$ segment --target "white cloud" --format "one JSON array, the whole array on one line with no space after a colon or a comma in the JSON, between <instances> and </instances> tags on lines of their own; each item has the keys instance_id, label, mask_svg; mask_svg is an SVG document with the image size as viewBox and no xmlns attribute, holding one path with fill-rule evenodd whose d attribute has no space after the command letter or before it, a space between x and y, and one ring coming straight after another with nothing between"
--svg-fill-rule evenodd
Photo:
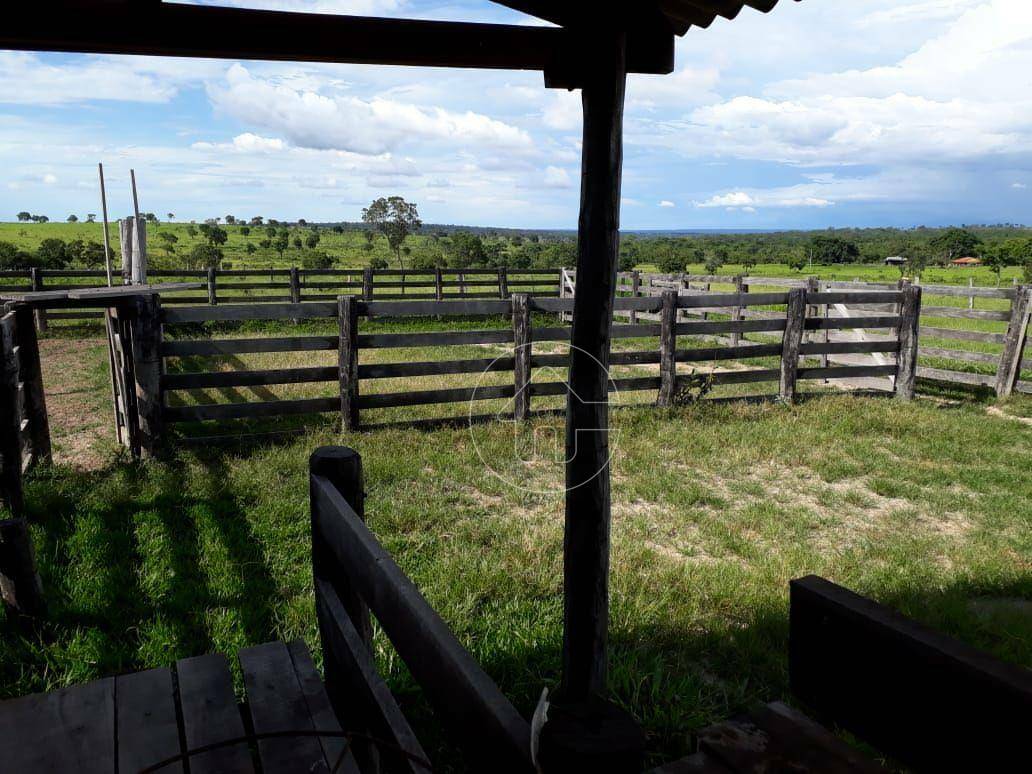
<instances>
[{"instance_id":1,"label":"white cloud","mask_svg":"<svg viewBox=\"0 0 1032 774\"><path fill-rule=\"evenodd\" d=\"M674 202L669 200L661 200L658 204L659 207L664 208L673 208L676 206Z\"/></svg>"},{"instance_id":2,"label":"white cloud","mask_svg":"<svg viewBox=\"0 0 1032 774\"><path fill-rule=\"evenodd\" d=\"M532 141L527 131L472 111L458 113L439 108L426 108L382 98L363 99L349 96L326 96L310 91L302 91L253 76L243 65L235 64L229 69L224 85L209 86L210 99L217 109L247 124L284 135L294 145L317 149L337 149L367 154L380 154L412 141L438 141L522 151L532 150Z\"/></svg>"},{"instance_id":3,"label":"white cloud","mask_svg":"<svg viewBox=\"0 0 1032 774\"><path fill-rule=\"evenodd\" d=\"M550 99L542 114L542 122L548 128L563 131L571 131L580 129L582 124L582 115L581 98L579 92L570 92L563 90L552 90L550 94Z\"/></svg>"},{"instance_id":4,"label":"white cloud","mask_svg":"<svg viewBox=\"0 0 1032 774\"><path fill-rule=\"evenodd\" d=\"M543 184L548 187L555 188L568 188L572 187L571 177L565 168L554 166L548 166L545 170L543 180Z\"/></svg>"},{"instance_id":5,"label":"white cloud","mask_svg":"<svg viewBox=\"0 0 1032 774\"><path fill-rule=\"evenodd\" d=\"M42 180L43 184L52 185L58 183L58 179L53 173L48 173L42 176Z\"/></svg>"},{"instance_id":6,"label":"white cloud","mask_svg":"<svg viewBox=\"0 0 1032 774\"><path fill-rule=\"evenodd\" d=\"M1011 184L1011 189L1023 190L1027 188L1026 184L1019 182L1015 182Z\"/></svg>"},{"instance_id":7,"label":"white cloud","mask_svg":"<svg viewBox=\"0 0 1032 774\"><path fill-rule=\"evenodd\" d=\"M711 207L741 207L754 205L755 201L748 193L741 191L737 191L721 195L715 195L709 199L703 202L697 202L695 206L704 208Z\"/></svg>"},{"instance_id":8,"label":"white cloud","mask_svg":"<svg viewBox=\"0 0 1032 774\"><path fill-rule=\"evenodd\" d=\"M753 192L737 191L712 196L708 200L693 203L697 208L723 208L729 211L756 212L758 207L774 207L791 208L832 206L833 201L804 193L812 186L795 186L787 188L779 188Z\"/></svg>"}]
</instances>

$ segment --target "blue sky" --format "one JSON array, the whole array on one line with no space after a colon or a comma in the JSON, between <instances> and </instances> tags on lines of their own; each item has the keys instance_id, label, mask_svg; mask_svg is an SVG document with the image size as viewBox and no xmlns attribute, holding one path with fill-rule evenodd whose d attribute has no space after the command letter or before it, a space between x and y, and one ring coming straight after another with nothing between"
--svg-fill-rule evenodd
<instances>
[{"instance_id":1,"label":"blue sky","mask_svg":"<svg viewBox=\"0 0 1032 774\"><path fill-rule=\"evenodd\" d=\"M104 161L113 217L129 209L128 169L136 168L142 209L185 220L227 215L355 221L372 197L397 193L418 204L425 222L572 229L577 217L580 128L579 94L545 89L540 74L0 52L0 219L9 220L22 209L57 219L99 211L95 162ZM1032 2L1020 0L784 0L767 16L746 8L735 21L718 20L707 30L693 29L677 43L677 71L671 76L632 76L628 84L622 222L627 229L762 228L1032 222ZM299 10L522 23L535 22L491 3L472 0L221 0L220 4Z\"/></svg>"}]
</instances>

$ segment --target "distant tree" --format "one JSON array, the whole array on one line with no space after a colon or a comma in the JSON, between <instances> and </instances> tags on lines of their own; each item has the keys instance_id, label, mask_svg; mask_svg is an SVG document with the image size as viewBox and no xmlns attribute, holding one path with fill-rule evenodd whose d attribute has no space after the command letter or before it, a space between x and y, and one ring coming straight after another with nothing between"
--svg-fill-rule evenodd
<instances>
[{"instance_id":1,"label":"distant tree","mask_svg":"<svg viewBox=\"0 0 1032 774\"><path fill-rule=\"evenodd\" d=\"M172 221L176 218L175 217L174 213L170 212L166 215L168 221Z\"/></svg>"},{"instance_id":2,"label":"distant tree","mask_svg":"<svg viewBox=\"0 0 1032 774\"><path fill-rule=\"evenodd\" d=\"M282 258L284 253L289 247L289 237L284 235L279 235L272 243L272 247L276 250L280 258Z\"/></svg>"},{"instance_id":3,"label":"distant tree","mask_svg":"<svg viewBox=\"0 0 1032 774\"><path fill-rule=\"evenodd\" d=\"M307 235L305 242L306 247L310 249L314 249L319 243L321 238L318 232L314 231Z\"/></svg>"},{"instance_id":4,"label":"distant tree","mask_svg":"<svg viewBox=\"0 0 1032 774\"><path fill-rule=\"evenodd\" d=\"M983 249L981 257L983 262L996 276L996 284L998 288L1001 283L1001 277L1003 269L1009 264L1010 258L1007 248L1002 245L992 245Z\"/></svg>"},{"instance_id":5,"label":"distant tree","mask_svg":"<svg viewBox=\"0 0 1032 774\"><path fill-rule=\"evenodd\" d=\"M175 245L179 240L178 236L173 233L164 231L158 233L158 238L164 243L164 247L167 257L175 253Z\"/></svg>"},{"instance_id":6,"label":"distant tree","mask_svg":"<svg viewBox=\"0 0 1032 774\"><path fill-rule=\"evenodd\" d=\"M255 216L250 219L250 224L254 226L261 226L264 220L263 216Z\"/></svg>"},{"instance_id":7,"label":"distant tree","mask_svg":"<svg viewBox=\"0 0 1032 774\"><path fill-rule=\"evenodd\" d=\"M302 266L307 269L327 269L333 267L333 259L326 253L322 251L308 250L302 254Z\"/></svg>"},{"instance_id":8,"label":"distant tree","mask_svg":"<svg viewBox=\"0 0 1032 774\"><path fill-rule=\"evenodd\" d=\"M239 230L241 235L246 239L249 235L251 230L249 226L245 225L242 225Z\"/></svg>"},{"instance_id":9,"label":"distant tree","mask_svg":"<svg viewBox=\"0 0 1032 774\"><path fill-rule=\"evenodd\" d=\"M449 262L453 267L464 268L484 265L486 261L486 251L481 237L466 231L458 231L451 238L452 255Z\"/></svg>"},{"instance_id":10,"label":"distant tree","mask_svg":"<svg viewBox=\"0 0 1032 774\"><path fill-rule=\"evenodd\" d=\"M205 233L206 238L209 244L213 246L219 246L225 244L228 239L228 235L225 229L218 226L210 226Z\"/></svg>"},{"instance_id":11,"label":"distant tree","mask_svg":"<svg viewBox=\"0 0 1032 774\"><path fill-rule=\"evenodd\" d=\"M966 229L953 227L930 239L929 244L942 263L948 263L956 258L974 255L982 243L980 237Z\"/></svg>"},{"instance_id":12,"label":"distant tree","mask_svg":"<svg viewBox=\"0 0 1032 774\"><path fill-rule=\"evenodd\" d=\"M380 231L387 240L390 248L394 253L400 267L405 268L401 255L401 247L409 234L419 230L422 225L416 204L406 202L400 195L375 199L368 207L362 210L362 220Z\"/></svg>"},{"instance_id":13,"label":"distant tree","mask_svg":"<svg viewBox=\"0 0 1032 774\"><path fill-rule=\"evenodd\" d=\"M385 258L379 257L372 257L369 262L369 267L374 270L380 270L388 268L388 263Z\"/></svg>"},{"instance_id":14,"label":"distant tree","mask_svg":"<svg viewBox=\"0 0 1032 774\"><path fill-rule=\"evenodd\" d=\"M287 237L289 240L290 234L290 230L285 227L281 227L277 232L279 236Z\"/></svg>"},{"instance_id":15,"label":"distant tree","mask_svg":"<svg viewBox=\"0 0 1032 774\"><path fill-rule=\"evenodd\" d=\"M1032 283L1032 258L1029 258L1024 262L1023 267L1023 278L1026 283Z\"/></svg>"},{"instance_id":16,"label":"distant tree","mask_svg":"<svg viewBox=\"0 0 1032 774\"><path fill-rule=\"evenodd\" d=\"M272 239L276 237L278 232L275 226L270 225L266 227L265 232L269 239Z\"/></svg>"},{"instance_id":17,"label":"distant tree","mask_svg":"<svg viewBox=\"0 0 1032 774\"><path fill-rule=\"evenodd\" d=\"M39 264L42 268L53 269L60 269L65 267L69 262L70 258L67 244L63 240L54 238L48 238L41 241L37 251L37 256Z\"/></svg>"},{"instance_id":18,"label":"distant tree","mask_svg":"<svg viewBox=\"0 0 1032 774\"><path fill-rule=\"evenodd\" d=\"M31 221L37 223L45 223L49 222L49 217L45 215L36 215L34 214L30 216Z\"/></svg>"},{"instance_id":19,"label":"distant tree","mask_svg":"<svg viewBox=\"0 0 1032 774\"><path fill-rule=\"evenodd\" d=\"M189 237L193 238L197 236L198 231L197 227L192 224L187 226L186 231Z\"/></svg>"},{"instance_id":20,"label":"distant tree","mask_svg":"<svg viewBox=\"0 0 1032 774\"><path fill-rule=\"evenodd\" d=\"M225 223L228 225L236 225L236 217L232 215L226 215L224 218Z\"/></svg>"},{"instance_id":21,"label":"distant tree","mask_svg":"<svg viewBox=\"0 0 1032 774\"><path fill-rule=\"evenodd\" d=\"M838 237L818 235L811 238L808 250L812 261L823 264L840 264L856 262L860 256L859 248L855 243Z\"/></svg>"},{"instance_id":22,"label":"distant tree","mask_svg":"<svg viewBox=\"0 0 1032 774\"><path fill-rule=\"evenodd\" d=\"M363 250L368 251L366 252L371 251L374 249L374 245L370 242L365 242L362 246Z\"/></svg>"},{"instance_id":23,"label":"distant tree","mask_svg":"<svg viewBox=\"0 0 1032 774\"><path fill-rule=\"evenodd\" d=\"M298 226L302 227L303 228L308 225L307 224L307 220L303 218L299 218L297 222Z\"/></svg>"},{"instance_id":24,"label":"distant tree","mask_svg":"<svg viewBox=\"0 0 1032 774\"><path fill-rule=\"evenodd\" d=\"M21 249L9 242L4 242L0 241L0 269L24 269L31 268L38 265L37 257L27 251Z\"/></svg>"},{"instance_id":25,"label":"distant tree","mask_svg":"<svg viewBox=\"0 0 1032 774\"><path fill-rule=\"evenodd\" d=\"M88 213L87 216L86 222L89 223L94 223L96 219L96 214L94 213Z\"/></svg>"},{"instance_id":26,"label":"distant tree","mask_svg":"<svg viewBox=\"0 0 1032 774\"><path fill-rule=\"evenodd\" d=\"M32 219L32 215L27 211L22 211L17 214L17 218L19 222L26 222Z\"/></svg>"},{"instance_id":27,"label":"distant tree","mask_svg":"<svg viewBox=\"0 0 1032 774\"><path fill-rule=\"evenodd\" d=\"M704 267L707 274L715 275L724 264L724 260L719 253L715 251L706 257L704 264Z\"/></svg>"},{"instance_id":28,"label":"distant tree","mask_svg":"<svg viewBox=\"0 0 1032 774\"><path fill-rule=\"evenodd\" d=\"M79 261L87 268L95 268L104 264L105 260L105 250L103 245L93 240L88 240L80 251Z\"/></svg>"},{"instance_id":29,"label":"distant tree","mask_svg":"<svg viewBox=\"0 0 1032 774\"><path fill-rule=\"evenodd\" d=\"M637 253L630 253L621 251L619 258L618 269L619 271L624 273L633 271L637 263Z\"/></svg>"},{"instance_id":30,"label":"distant tree","mask_svg":"<svg viewBox=\"0 0 1032 774\"><path fill-rule=\"evenodd\" d=\"M370 229L363 230L363 235L367 243L371 246L373 242L375 237L375 233Z\"/></svg>"},{"instance_id":31,"label":"distant tree","mask_svg":"<svg viewBox=\"0 0 1032 774\"><path fill-rule=\"evenodd\" d=\"M299 236L295 236L292 241L295 248L300 249L303 245L303 239Z\"/></svg>"},{"instance_id":32,"label":"distant tree","mask_svg":"<svg viewBox=\"0 0 1032 774\"><path fill-rule=\"evenodd\" d=\"M662 243L655 249L655 261L661 273L668 274L673 274L685 272L686 262L685 258L679 255L669 243Z\"/></svg>"},{"instance_id":33,"label":"distant tree","mask_svg":"<svg viewBox=\"0 0 1032 774\"><path fill-rule=\"evenodd\" d=\"M258 250L253 243L249 242L245 244L245 252L249 255L253 254Z\"/></svg>"},{"instance_id":34,"label":"distant tree","mask_svg":"<svg viewBox=\"0 0 1032 774\"><path fill-rule=\"evenodd\" d=\"M72 223L77 223L79 219L78 218L75 214L70 214L67 218L67 222Z\"/></svg>"},{"instance_id":35,"label":"distant tree","mask_svg":"<svg viewBox=\"0 0 1032 774\"><path fill-rule=\"evenodd\" d=\"M266 238L259 241L259 247L263 249L269 249L272 245L272 240Z\"/></svg>"},{"instance_id":36,"label":"distant tree","mask_svg":"<svg viewBox=\"0 0 1032 774\"><path fill-rule=\"evenodd\" d=\"M221 262L223 257L222 250L212 244L202 243L194 246L189 255L189 261L192 267L197 269L204 268L217 268Z\"/></svg>"},{"instance_id":37,"label":"distant tree","mask_svg":"<svg viewBox=\"0 0 1032 774\"><path fill-rule=\"evenodd\" d=\"M798 272L807 266L807 256L801 253L794 251L788 255L787 262L788 267L793 270Z\"/></svg>"},{"instance_id":38,"label":"distant tree","mask_svg":"<svg viewBox=\"0 0 1032 774\"><path fill-rule=\"evenodd\" d=\"M752 270L757 264L757 259L755 255L751 254L745 254L740 260L742 267L742 273L746 275L750 274Z\"/></svg>"},{"instance_id":39,"label":"distant tree","mask_svg":"<svg viewBox=\"0 0 1032 774\"><path fill-rule=\"evenodd\" d=\"M152 223L157 223L158 219L156 215L152 212L144 213L144 217L145 221Z\"/></svg>"}]
</instances>

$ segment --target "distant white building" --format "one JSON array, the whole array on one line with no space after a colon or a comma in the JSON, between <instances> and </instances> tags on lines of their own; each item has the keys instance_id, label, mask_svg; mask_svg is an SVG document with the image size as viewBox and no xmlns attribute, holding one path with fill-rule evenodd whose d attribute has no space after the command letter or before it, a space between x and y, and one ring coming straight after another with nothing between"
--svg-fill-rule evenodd
<instances>
[{"instance_id":1,"label":"distant white building","mask_svg":"<svg viewBox=\"0 0 1032 774\"><path fill-rule=\"evenodd\" d=\"M892 256L884 258L884 264L887 265L898 266L906 264L906 258L899 256Z\"/></svg>"}]
</instances>

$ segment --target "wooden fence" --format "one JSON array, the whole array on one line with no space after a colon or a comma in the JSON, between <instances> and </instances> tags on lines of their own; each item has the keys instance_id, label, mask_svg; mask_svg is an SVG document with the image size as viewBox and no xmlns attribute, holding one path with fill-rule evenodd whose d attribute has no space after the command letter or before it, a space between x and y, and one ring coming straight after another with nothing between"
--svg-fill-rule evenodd
<instances>
[{"instance_id":1,"label":"wooden fence","mask_svg":"<svg viewBox=\"0 0 1032 774\"><path fill-rule=\"evenodd\" d=\"M296 303L331 300L342 294L358 295L365 300L422 299L442 300L491 298L506 299L515 293L528 293L538 296L556 296L559 291L559 269L480 268L412 270L390 269L308 269L293 267L289 268L225 270L175 270L153 269L148 272L149 278L161 281L200 281L206 284L204 291L164 294L161 301L166 305L265 303ZM107 272L100 270L31 270L0 270L0 292L20 293L83 289L104 286ZM48 320L102 318L103 312L70 308L67 304L61 309L36 311L39 328L45 328Z\"/></svg>"},{"instance_id":2,"label":"wooden fence","mask_svg":"<svg viewBox=\"0 0 1032 774\"><path fill-rule=\"evenodd\" d=\"M49 461L51 456L51 444L38 347L31 309L23 306L8 306L0 321L0 497L7 512L7 517L0 516L0 592L7 607L17 613L32 615L43 609L41 590L25 515L22 476L32 466Z\"/></svg>"},{"instance_id":3,"label":"wooden fence","mask_svg":"<svg viewBox=\"0 0 1032 774\"><path fill-rule=\"evenodd\" d=\"M927 284L922 286L924 294L921 323L922 345L919 354L917 376L928 381L992 388L999 397L1006 397L1014 391L1032 393L1032 357L1025 356L1032 296L1032 286L997 288ZM652 274L630 272L618 274L617 294L626 297L655 297L670 289L686 294L707 293L715 286L729 287L735 293L767 292L771 289L802 288L815 292L898 290L905 283L877 283L854 281L828 281L810 277L796 278L677 274ZM879 310L878 306L867 304L834 304L824 310L830 316L842 316ZM741 307L731 309L732 320L770 317L770 311ZM563 269L560 282L561 294L570 297L576 292L575 271ZM631 311L617 311L617 317L636 322L637 318L654 319L654 315ZM717 309L700 309L695 313L704 319ZM992 305L999 308L975 308L977 304ZM962 305L950 304L955 299L967 302ZM733 343L737 343L739 336L732 333Z\"/></svg>"},{"instance_id":4,"label":"wooden fence","mask_svg":"<svg viewBox=\"0 0 1032 774\"><path fill-rule=\"evenodd\" d=\"M345 295L333 302L162 308L157 329L171 335L160 340L160 420L151 424L339 412L344 429L359 428L364 410L502 399L512 402L512 415L519 421L529 416L536 396L566 396L567 386L563 381L534 381L533 369L565 369L568 355L533 352L536 343L569 341L571 329L564 325L532 325L532 313L560 314L572 310L572 298L534 298L519 294L508 300L445 301L368 301ZM777 383L777 394L785 401L794 400L800 380L848 380L874 377L895 379L895 394L909 398L913 393L920 291L914 287L899 291L814 293L801 289L772 293L712 294L680 296L670 289L660 297L617 298L616 310L654 316L655 322L614 325L613 339L658 339L658 345L645 351L613 351L610 366L659 366L656 375L611 378L611 391L656 391L659 406L677 403L684 378L677 365L773 358L779 367L711 370L704 377L709 385ZM174 359L230 356L247 353L337 351L337 365L255 370L180 371ZM338 394L321 397L169 406L168 395L178 391L335 382ZM337 335L269 336L241 338L186 338L197 323L263 320L319 320L337 319ZM453 316L509 316L510 327L479 330L363 333L361 320L370 316ZM513 351L501 357L417 362L361 363L360 351L479 344L508 345ZM376 392L377 379L511 372L508 384L392 392ZM760 319L681 320L677 311L746 309L759 306L783 309ZM830 303L889 304L899 311L856 318L828 318L818 311ZM884 340L822 341L821 333L854 328L886 330ZM828 365L820 359L832 355L876 353L892 359L886 364ZM724 344L725 336L764 333L770 341ZM710 339L717 346L678 346Z\"/></svg>"}]
</instances>

